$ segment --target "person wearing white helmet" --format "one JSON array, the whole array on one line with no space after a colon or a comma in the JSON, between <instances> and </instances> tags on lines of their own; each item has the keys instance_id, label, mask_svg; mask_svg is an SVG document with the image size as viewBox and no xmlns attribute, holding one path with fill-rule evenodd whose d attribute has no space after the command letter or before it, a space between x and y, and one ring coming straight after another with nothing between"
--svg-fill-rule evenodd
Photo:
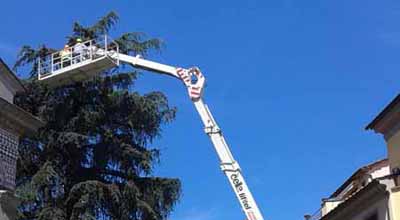
<instances>
[{"instance_id":1,"label":"person wearing white helmet","mask_svg":"<svg viewBox=\"0 0 400 220\"><path fill-rule=\"evenodd\" d=\"M77 58L73 61L78 62L80 62L86 59L87 57L87 51L88 49L86 45L82 43L82 39L81 38L77 38L76 40L76 44L74 46L74 58Z\"/></svg>"}]
</instances>

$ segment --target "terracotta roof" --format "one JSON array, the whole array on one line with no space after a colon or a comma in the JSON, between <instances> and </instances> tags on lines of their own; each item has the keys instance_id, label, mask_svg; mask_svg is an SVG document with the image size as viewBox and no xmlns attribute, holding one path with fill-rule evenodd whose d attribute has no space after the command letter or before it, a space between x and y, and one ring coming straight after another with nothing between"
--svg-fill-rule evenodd
<instances>
[{"instance_id":1,"label":"terracotta roof","mask_svg":"<svg viewBox=\"0 0 400 220\"><path fill-rule=\"evenodd\" d=\"M368 173L375 170L382 166L388 165L388 159L386 158L374 162L364 166L360 168L355 172L332 194L329 198L334 198L338 196L348 185L356 179L360 177L360 175Z\"/></svg>"},{"instance_id":2,"label":"terracotta roof","mask_svg":"<svg viewBox=\"0 0 400 220\"><path fill-rule=\"evenodd\" d=\"M383 197L387 196L386 185L382 184L377 180L373 180L372 182L348 199L341 203L335 208L322 217L320 220L328 220L345 219L355 214L354 210L362 207L362 204L365 204L365 201L369 201L379 199Z\"/></svg>"}]
</instances>

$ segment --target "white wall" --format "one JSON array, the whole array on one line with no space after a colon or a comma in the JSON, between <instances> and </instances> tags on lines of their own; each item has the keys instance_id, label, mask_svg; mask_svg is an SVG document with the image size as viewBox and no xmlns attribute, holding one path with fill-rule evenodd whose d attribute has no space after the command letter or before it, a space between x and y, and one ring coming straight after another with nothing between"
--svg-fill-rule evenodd
<instances>
[{"instance_id":1,"label":"white wall","mask_svg":"<svg viewBox=\"0 0 400 220\"><path fill-rule=\"evenodd\" d=\"M390 175L390 170L389 166L384 166L386 167L383 167L379 169L378 169L371 173L372 178L374 179L385 176Z\"/></svg>"}]
</instances>

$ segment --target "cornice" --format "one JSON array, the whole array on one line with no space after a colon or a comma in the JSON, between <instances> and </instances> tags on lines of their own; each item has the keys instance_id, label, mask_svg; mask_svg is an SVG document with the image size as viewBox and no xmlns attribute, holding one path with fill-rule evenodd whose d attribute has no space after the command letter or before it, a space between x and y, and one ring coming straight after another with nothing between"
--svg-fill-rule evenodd
<instances>
[{"instance_id":1,"label":"cornice","mask_svg":"<svg viewBox=\"0 0 400 220\"><path fill-rule=\"evenodd\" d=\"M37 132L40 127L44 126L44 122L41 121L19 107L15 105L10 103L2 98L0 98L0 126L4 129L18 136L25 135L29 136L33 136Z\"/></svg>"}]
</instances>

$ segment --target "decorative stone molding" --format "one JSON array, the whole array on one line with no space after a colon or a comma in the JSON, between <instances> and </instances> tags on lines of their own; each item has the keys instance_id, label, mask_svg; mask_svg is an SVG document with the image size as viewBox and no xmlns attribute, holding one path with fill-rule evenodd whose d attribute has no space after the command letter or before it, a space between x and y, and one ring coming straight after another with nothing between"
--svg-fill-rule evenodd
<instances>
[{"instance_id":1,"label":"decorative stone molding","mask_svg":"<svg viewBox=\"0 0 400 220\"><path fill-rule=\"evenodd\" d=\"M383 135L387 146L388 152L388 156L391 172L394 173L394 171L400 169L400 108L400 93L390 104L386 106L382 112L365 128L367 129L374 130L374 131ZM399 185L400 180L398 177L396 180L397 185Z\"/></svg>"},{"instance_id":2,"label":"decorative stone molding","mask_svg":"<svg viewBox=\"0 0 400 220\"><path fill-rule=\"evenodd\" d=\"M398 131L400 127L399 125L400 117L400 95L397 96L397 97L378 114L372 122L367 125L366 129L369 130L369 129L373 130L378 133L383 134L385 139L386 140L390 139L390 137Z\"/></svg>"},{"instance_id":3,"label":"decorative stone molding","mask_svg":"<svg viewBox=\"0 0 400 220\"><path fill-rule=\"evenodd\" d=\"M26 135L30 136L35 134L39 128L45 124L38 119L34 117L27 112L15 105L8 102L0 97L0 127L18 136Z\"/></svg>"}]
</instances>

